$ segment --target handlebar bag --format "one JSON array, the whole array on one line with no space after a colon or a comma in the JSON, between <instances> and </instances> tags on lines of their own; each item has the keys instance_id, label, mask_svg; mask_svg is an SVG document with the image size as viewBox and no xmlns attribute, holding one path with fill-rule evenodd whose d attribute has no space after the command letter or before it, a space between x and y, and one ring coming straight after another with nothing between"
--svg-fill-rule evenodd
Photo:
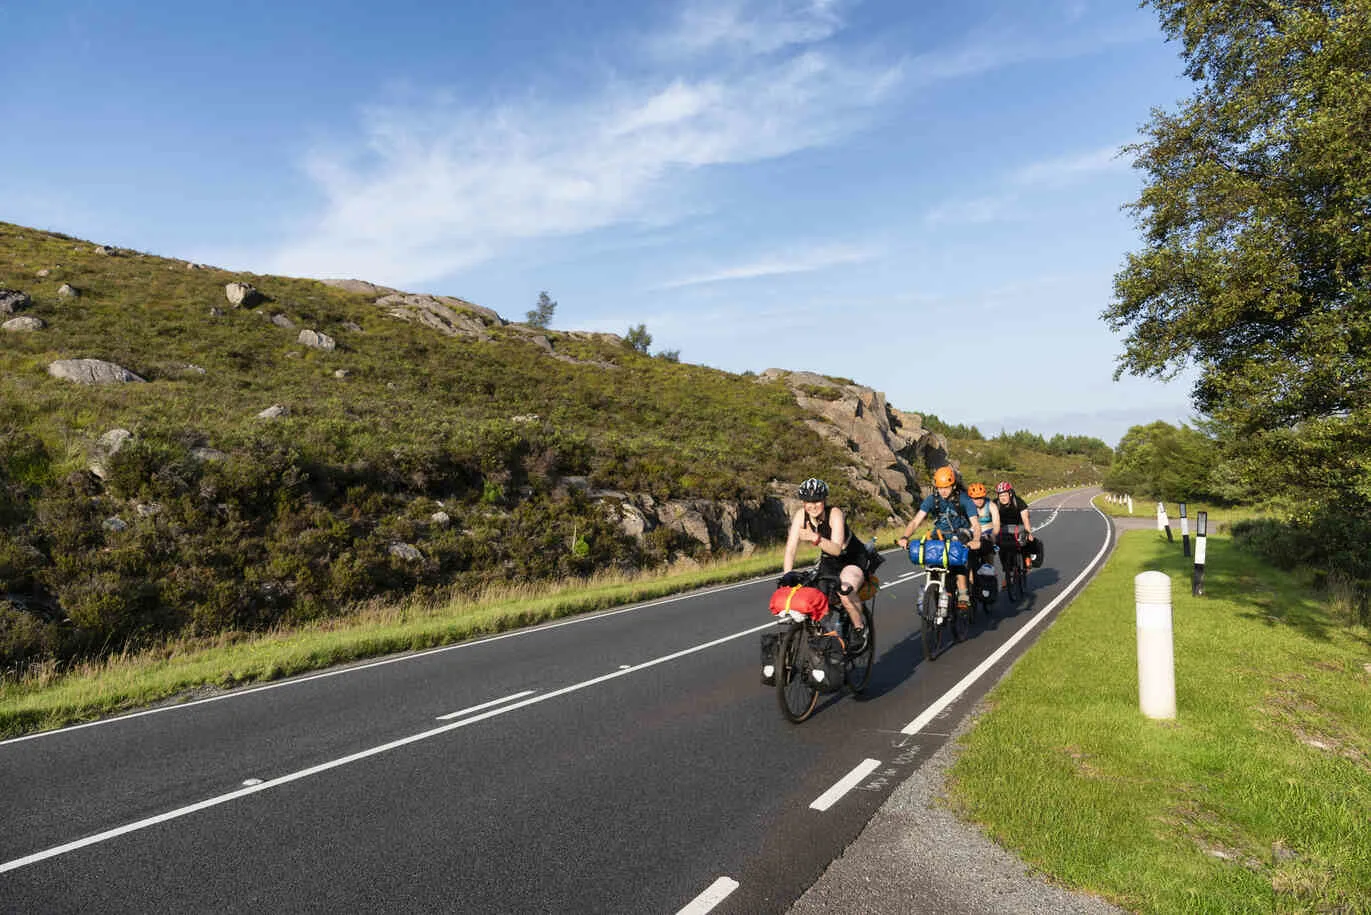
<instances>
[{"instance_id":1,"label":"handlebar bag","mask_svg":"<svg viewBox=\"0 0 1371 915\"><path fill-rule=\"evenodd\" d=\"M820 619L829 611L829 600L824 592L814 587L798 585L791 587L780 587L773 594L770 600L770 612L774 615L778 615L786 610L795 610L816 620Z\"/></svg>"},{"instance_id":2,"label":"handlebar bag","mask_svg":"<svg viewBox=\"0 0 1371 915\"><path fill-rule=\"evenodd\" d=\"M969 558L969 551L966 545L959 540L946 540L924 538L916 542L910 542L908 549L911 561L918 565L929 566L939 566L944 568L965 566Z\"/></svg>"}]
</instances>

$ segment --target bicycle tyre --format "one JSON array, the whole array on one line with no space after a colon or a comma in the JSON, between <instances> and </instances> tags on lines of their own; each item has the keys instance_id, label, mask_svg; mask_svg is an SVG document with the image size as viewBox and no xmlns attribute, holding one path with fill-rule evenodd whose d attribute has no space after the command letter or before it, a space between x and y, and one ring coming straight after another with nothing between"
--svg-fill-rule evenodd
<instances>
[{"instance_id":1,"label":"bicycle tyre","mask_svg":"<svg viewBox=\"0 0 1371 915\"><path fill-rule=\"evenodd\" d=\"M868 684L874 660L875 646L874 611L874 598L862 605L862 615L867 634L866 648L859 654L846 658L846 675L845 684L854 695L862 693ZM850 629L850 620L846 627Z\"/></svg>"},{"instance_id":2,"label":"bicycle tyre","mask_svg":"<svg viewBox=\"0 0 1371 915\"><path fill-rule=\"evenodd\" d=\"M788 720L798 724L810 717L817 703L818 689L808 682L806 658L808 647L807 631L803 625L795 625L783 637L777 653L776 685L778 702L783 713Z\"/></svg>"},{"instance_id":3,"label":"bicycle tyre","mask_svg":"<svg viewBox=\"0 0 1371 915\"><path fill-rule=\"evenodd\" d=\"M964 642L969 638L972 609L970 603L966 609L955 607L951 609L949 625L953 642Z\"/></svg>"},{"instance_id":4,"label":"bicycle tyre","mask_svg":"<svg viewBox=\"0 0 1371 915\"><path fill-rule=\"evenodd\" d=\"M1011 579L1009 589L1012 602L1017 602L1025 596L1025 574L1022 556L1018 555L1015 560L1012 567Z\"/></svg>"},{"instance_id":5,"label":"bicycle tyre","mask_svg":"<svg viewBox=\"0 0 1371 915\"><path fill-rule=\"evenodd\" d=\"M945 627L934 624L937 613L938 587L934 584L928 584L925 589L923 597L921 616L923 652L926 660L931 661L936 659L943 649L943 635Z\"/></svg>"}]
</instances>

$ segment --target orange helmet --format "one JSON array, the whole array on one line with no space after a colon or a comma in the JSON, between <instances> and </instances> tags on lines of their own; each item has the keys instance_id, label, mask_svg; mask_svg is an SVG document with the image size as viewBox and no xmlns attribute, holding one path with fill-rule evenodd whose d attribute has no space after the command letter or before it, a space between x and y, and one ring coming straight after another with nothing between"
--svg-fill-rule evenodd
<instances>
[{"instance_id":1,"label":"orange helmet","mask_svg":"<svg viewBox=\"0 0 1371 915\"><path fill-rule=\"evenodd\" d=\"M977 482L969 485L967 492L971 498L985 498L987 495L987 487L982 483Z\"/></svg>"},{"instance_id":2,"label":"orange helmet","mask_svg":"<svg viewBox=\"0 0 1371 915\"><path fill-rule=\"evenodd\" d=\"M956 480L955 472L951 466L944 466L937 469L933 476L933 482L935 487L944 487L955 486Z\"/></svg>"}]
</instances>

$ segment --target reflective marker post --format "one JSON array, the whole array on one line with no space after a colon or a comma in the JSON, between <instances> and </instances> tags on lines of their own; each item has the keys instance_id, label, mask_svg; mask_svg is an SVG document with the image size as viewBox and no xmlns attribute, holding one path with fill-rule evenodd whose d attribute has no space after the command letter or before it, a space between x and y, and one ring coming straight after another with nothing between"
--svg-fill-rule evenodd
<instances>
[{"instance_id":1,"label":"reflective marker post","mask_svg":"<svg viewBox=\"0 0 1371 915\"><path fill-rule=\"evenodd\" d=\"M1148 718L1173 720L1176 716L1171 596L1169 576L1159 570L1139 573L1135 578L1136 621L1140 709Z\"/></svg>"},{"instance_id":2,"label":"reflective marker post","mask_svg":"<svg viewBox=\"0 0 1371 915\"><path fill-rule=\"evenodd\" d=\"M1164 502L1159 501L1157 504L1157 522L1159 532L1164 531L1166 535L1168 542L1173 542L1174 540L1170 526Z\"/></svg>"},{"instance_id":3,"label":"reflective marker post","mask_svg":"<svg viewBox=\"0 0 1371 915\"><path fill-rule=\"evenodd\" d=\"M1207 511L1199 511L1197 515L1197 523L1195 552L1192 579L1192 596L1202 596L1204 592L1204 580L1206 547Z\"/></svg>"},{"instance_id":4,"label":"reflective marker post","mask_svg":"<svg viewBox=\"0 0 1371 915\"><path fill-rule=\"evenodd\" d=\"M1191 557L1191 549L1187 513L1187 506L1184 501L1179 504L1179 513L1182 537L1183 551L1183 556L1187 557Z\"/></svg>"}]
</instances>

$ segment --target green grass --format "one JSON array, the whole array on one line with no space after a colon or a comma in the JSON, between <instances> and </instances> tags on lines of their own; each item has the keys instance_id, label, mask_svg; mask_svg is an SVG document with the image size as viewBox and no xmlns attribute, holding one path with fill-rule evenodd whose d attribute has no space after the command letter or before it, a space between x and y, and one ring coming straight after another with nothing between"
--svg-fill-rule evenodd
<instances>
[{"instance_id":1,"label":"green grass","mask_svg":"<svg viewBox=\"0 0 1371 915\"><path fill-rule=\"evenodd\" d=\"M638 576L604 575L587 583L512 587L490 592L477 598L374 606L335 620L260 634L229 633L208 639L175 639L156 649L121 654L106 660L81 664L59 674L51 666L37 668L21 679L0 680L0 739L58 727L161 702L196 698L206 688L224 688L259 683L396 652L432 648L586 612L601 610L717 584L744 580L780 570L782 551L774 548L746 558Z\"/></svg>"},{"instance_id":2,"label":"green grass","mask_svg":"<svg viewBox=\"0 0 1371 915\"><path fill-rule=\"evenodd\" d=\"M1201 511L1207 512L1207 534L1225 534L1235 522L1264 516L1266 512L1259 506L1218 506L1197 502L1187 504L1187 510L1190 532L1195 535L1198 516ZM1107 501L1103 494L1092 499L1093 505L1111 517L1131 517L1156 521L1156 503L1152 501L1135 499L1131 514L1127 504ZM1177 503L1167 503L1166 508L1169 522L1175 535L1180 533L1179 507Z\"/></svg>"},{"instance_id":3,"label":"green grass","mask_svg":"<svg viewBox=\"0 0 1371 915\"><path fill-rule=\"evenodd\" d=\"M1368 631L1338 623L1326 603L1294 577L1268 569L1220 536L1209 539L1205 597L1190 596L1191 561L1151 530L1125 533L1108 565L990 695L990 709L964 739L964 751L951 773L950 792L959 810L1052 879L1099 894L1137 912L1371 912L1371 670ZM1138 708L1133 578L1146 569L1171 575L1178 716L1173 723L1145 719Z\"/></svg>"}]
</instances>

